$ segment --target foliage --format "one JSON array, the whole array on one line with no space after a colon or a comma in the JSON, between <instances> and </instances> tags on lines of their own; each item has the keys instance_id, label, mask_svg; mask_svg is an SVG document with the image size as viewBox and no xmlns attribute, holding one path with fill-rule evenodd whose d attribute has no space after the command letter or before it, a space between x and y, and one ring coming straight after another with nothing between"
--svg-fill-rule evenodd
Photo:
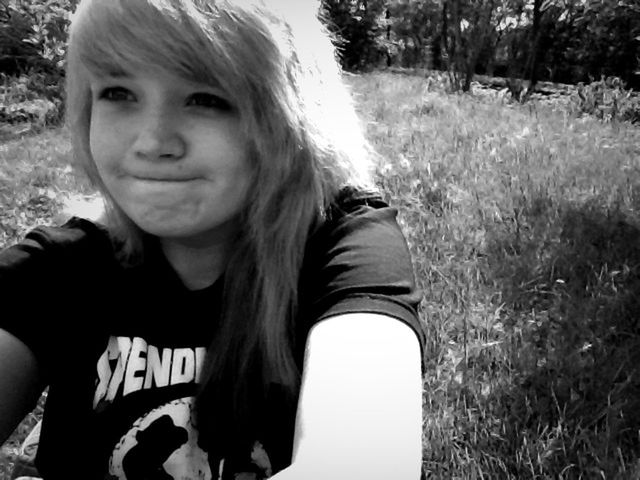
<instances>
[{"instance_id":1,"label":"foliage","mask_svg":"<svg viewBox=\"0 0 640 480\"><path fill-rule=\"evenodd\" d=\"M446 25L451 25L452 31L448 47L445 44L444 48L448 48L450 60L447 66L454 85L454 89L466 92L470 90L471 82L475 73L479 59L491 38L492 33L495 29L494 24L500 16L495 13L499 13L497 2L492 0L486 1L473 1L451 0L449 9L443 12L443 16L450 15Z\"/></svg>"},{"instance_id":2,"label":"foliage","mask_svg":"<svg viewBox=\"0 0 640 480\"><path fill-rule=\"evenodd\" d=\"M386 23L389 30L388 41L386 47L392 63L404 67L417 67L430 68L434 67L433 48L434 39L430 33L438 30L436 23L439 21L439 7L429 0L398 0L388 3L387 9L389 16Z\"/></svg>"},{"instance_id":3,"label":"foliage","mask_svg":"<svg viewBox=\"0 0 640 480\"><path fill-rule=\"evenodd\" d=\"M35 74L29 76L9 77L0 74L0 121L11 124L18 123L29 123L34 129L39 130L49 125L59 124L62 120L62 100L56 95L48 92L41 75Z\"/></svg>"},{"instance_id":4,"label":"foliage","mask_svg":"<svg viewBox=\"0 0 640 480\"><path fill-rule=\"evenodd\" d=\"M323 0L323 6L330 28L340 41L340 55L343 66L349 70L355 70L377 65L384 53L381 43L381 36L383 5L382 0Z\"/></svg>"},{"instance_id":5,"label":"foliage","mask_svg":"<svg viewBox=\"0 0 640 480\"><path fill-rule=\"evenodd\" d=\"M66 52L67 31L72 11L78 0L48 0L42 1L20 0L3 0L0 4L0 72L2 76L3 86L0 120L8 119L12 122L36 120L38 126L59 122L62 117L62 101L64 89L64 60ZM23 92L22 86L27 86L30 93Z\"/></svg>"},{"instance_id":6,"label":"foliage","mask_svg":"<svg viewBox=\"0 0 640 480\"><path fill-rule=\"evenodd\" d=\"M70 19L71 9L75 3L68 0L47 0L43 2L19 2L17 10L26 13L32 22L30 35L24 41L37 47L41 57L51 63L52 67L59 69L63 68L66 51L67 32Z\"/></svg>"},{"instance_id":7,"label":"foliage","mask_svg":"<svg viewBox=\"0 0 640 480\"><path fill-rule=\"evenodd\" d=\"M4 67L9 73L18 74L33 70L59 74L63 68L66 50L67 33L71 12L79 0L46 0L42 1L16 0L4 0L2 16L3 22L0 31L0 55L5 59L8 55L20 59L11 67Z\"/></svg>"},{"instance_id":8,"label":"foliage","mask_svg":"<svg viewBox=\"0 0 640 480\"><path fill-rule=\"evenodd\" d=\"M31 26L28 18L17 11L13 2L9 3L6 0L0 3L1 10L0 13L0 65L1 71L12 74L16 74L25 71L35 64L39 57L35 45L22 41L29 36L31 31Z\"/></svg>"},{"instance_id":9,"label":"foliage","mask_svg":"<svg viewBox=\"0 0 640 480\"><path fill-rule=\"evenodd\" d=\"M581 83L571 98L571 107L574 112L592 115L604 121L627 121L633 123L640 123L640 96L625 88L624 82L616 77L603 78L599 81L585 85Z\"/></svg>"},{"instance_id":10,"label":"foliage","mask_svg":"<svg viewBox=\"0 0 640 480\"><path fill-rule=\"evenodd\" d=\"M525 99L539 80L570 83L588 82L603 75L620 77L633 88L640 89L640 6L631 0L387 0L382 7L381 1L351 1L322 0L332 14L331 18L345 41L343 63L350 69L377 66L383 57L388 65L407 67L433 67L450 72L453 87L468 91L474 73L487 73L511 78L510 88L515 98Z\"/></svg>"},{"instance_id":11,"label":"foliage","mask_svg":"<svg viewBox=\"0 0 640 480\"><path fill-rule=\"evenodd\" d=\"M575 23L575 28L582 45L574 54L576 63L581 64L594 79L603 76L617 76L629 83L633 80L634 87L640 89L640 83L633 72L639 69L640 53L640 4L632 0L609 1L595 0L586 0L579 11Z\"/></svg>"}]
</instances>

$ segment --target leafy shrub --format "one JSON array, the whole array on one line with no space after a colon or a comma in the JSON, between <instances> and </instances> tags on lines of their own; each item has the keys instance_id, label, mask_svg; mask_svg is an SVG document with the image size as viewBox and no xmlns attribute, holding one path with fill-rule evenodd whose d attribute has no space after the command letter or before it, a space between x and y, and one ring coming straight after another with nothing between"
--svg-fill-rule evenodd
<instances>
[{"instance_id":1,"label":"leafy shrub","mask_svg":"<svg viewBox=\"0 0 640 480\"><path fill-rule=\"evenodd\" d=\"M34 100L11 104L6 106L0 106L0 121L13 124L18 123L29 122L39 127L55 124L58 117L56 104L43 98Z\"/></svg>"},{"instance_id":2,"label":"leafy shrub","mask_svg":"<svg viewBox=\"0 0 640 480\"><path fill-rule=\"evenodd\" d=\"M345 69L353 71L360 70L366 70L378 64L380 60L385 54L387 47L386 42L378 35L381 30L380 17L382 10L381 3L361 1L347 2L339 0L323 0L322 2L325 18L329 21L330 29L339 39L340 62Z\"/></svg>"},{"instance_id":3,"label":"leafy shrub","mask_svg":"<svg viewBox=\"0 0 640 480\"><path fill-rule=\"evenodd\" d=\"M66 42L71 13L78 0L45 0L41 1L25 0L7 0L0 15L0 56L4 60L12 60L14 64L1 64L2 70L10 74L22 74L33 70L37 71L61 74L66 52Z\"/></svg>"},{"instance_id":4,"label":"leafy shrub","mask_svg":"<svg viewBox=\"0 0 640 480\"><path fill-rule=\"evenodd\" d=\"M8 77L0 74L0 122L12 124L29 122L33 127L40 128L50 125L56 125L60 123L63 116L62 101L60 96L48 90L42 75L35 74L29 76L23 75L16 78Z\"/></svg>"},{"instance_id":5,"label":"leafy shrub","mask_svg":"<svg viewBox=\"0 0 640 480\"><path fill-rule=\"evenodd\" d=\"M429 91L434 91L447 93L451 93L456 91L452 77L448 72L442 72L433 70L428 72L426 76L426 89Z\"/></svg>"},{"instance_id":6,"label":"leafy shrub","mask_svg":"<svg viewBox=\"0 0 640 480\"><path fill-rule=\"evenodd\" d=\"M586 85L580 83L571 98L570 108L575 113L592 115L604 121L627 121L633 123L640 123L640 97L631 90L627 90L624 81L617 77L604 77L600 80Z\"/></svg>"},{"instance_id":7,"label":"leafy shrub","mask_svg":"<svg viewBox=\"0 0 640 480\"><path fill-rule=\"evenodd\" d=\"M71 13L77 4L77 0L6 0L1 3L0 16L0 103L0 121L11 124L28 122L37 127L60 123L63 115L62 108L64 89L64 60L66 53L66 44Z\"/></svg>"},{"instance_id":8,"label":"leafy shrub","mask_svg":"<svg viewBox=\"0 0 640 480\"><path fill-rule=\"evenodd\" d=\"M35 45L23 41L30 35L31 25L28 17L17 10L14 2L9 3L1 2L2 10L0 10L0 71L13 75L24 72L33 67L35 62L39 56Z\"/></svg>"}]
</instances>

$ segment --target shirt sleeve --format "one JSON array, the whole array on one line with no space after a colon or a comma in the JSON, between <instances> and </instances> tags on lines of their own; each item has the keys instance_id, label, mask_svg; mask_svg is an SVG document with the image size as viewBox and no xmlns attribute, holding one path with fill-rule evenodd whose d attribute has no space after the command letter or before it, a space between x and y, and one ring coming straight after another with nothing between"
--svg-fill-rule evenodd
<instances>
[{"instance_id":1,"label":"shirt sleeve","mask_svg":"<svg viewBox=\"0 0 640 480\"><path fill-rule=\"evenodd\" d=\"M109 248L109 242L105 234L101 233L98 227L85 220L74 218L61 227L39 227L29 232L21 242L0 251L0 291L3 297L0 326L18 338L30 348L42 366L46 367L59 338L68 333L71 327L64 322L65 306L73 303L73 299L81 294L81 286L89 280L99 257L100 247Z\"/></svg>"},{"instance_id":2,"label":"shirt sleeve","mask_svg":"<svg viewBox=\"0 0 640 480\"><path fill-rule=\"evenodd\" d=\"M316 323L331 316L348 313L375 313L387 315L405 323L416 333L424 359L425 329L416 311L423 295L416 286L410 254L403 234L396 220L397 210L380 202L363 202L329 221L312 236L306 255L301 288L309 302L309 309L302 314L305 323L303 331L307 332Z\"/></svg>"}]
</instances>

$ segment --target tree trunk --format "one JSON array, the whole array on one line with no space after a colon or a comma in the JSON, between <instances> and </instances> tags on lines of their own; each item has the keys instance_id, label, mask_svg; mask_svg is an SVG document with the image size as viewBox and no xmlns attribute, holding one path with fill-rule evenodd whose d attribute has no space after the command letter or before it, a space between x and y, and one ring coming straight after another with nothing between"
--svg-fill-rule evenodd
<instances>
[{"instance_id":1,"label":"tree trunk","mask_svg":"<svg viewBox=\"0 0 640 480\"><path fill-rule=\"evenodd\" d=\"M450 49L449 53L450 63L450 78L451 78L454 90L459 91L462 87L461 77L464 73L465 69L462 44L461 19L461 9L460 0L451 0L451 6L453 29L453 39L450 43Z\"/></svg>"},{"instance_id":2,"label":"tree trunk","mask_svg":"<svg viewBox=\"0 0 640 480\"><path fill-rule=\"evenodd\" d=\"M448 0L444 0L442 8L441 29L441 43L440 50L441 62L445 69L449 71L449 57L448 24Z\"/></svg>"},{"instance_id":3,"label":"tree trunk","mask_svg":"<svg viewBox=\"0 0 640 480\"><path fill-rule=\"evenodd\" d=\"M390 67L392 63L391 54L390 55L391 34L390 10L387 6L385 14L385 18L387 22L386 31L387 46L386 51L387 67Z\"/></svg>"},{"instance_id":4,"label":"tree trunk","mask_svg":"<svg viewBox=\"0 0 640 480\"><path fill-rule=\"evenodd\" d=\"M530 81L528 92L532 93L537 83L538 79L539 48L541 37L541 19L542 13L541 8L542 4L542 0L534 0L533 20L532 29L532 39L533 37L532 48L530 55L528 76Z\"/></svg>"}]
</instances>

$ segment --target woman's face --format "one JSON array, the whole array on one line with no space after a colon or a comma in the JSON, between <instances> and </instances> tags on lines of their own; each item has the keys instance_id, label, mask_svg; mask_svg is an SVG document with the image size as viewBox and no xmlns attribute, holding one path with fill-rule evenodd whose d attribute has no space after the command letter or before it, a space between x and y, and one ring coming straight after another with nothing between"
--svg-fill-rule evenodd
<instances>
[{"instance_id":1,"label":"woman's face","mask_svg":"<svg viewBox=\"0 0 640 480\"><path fill-rule=\"evenodd\" d=\"M226 94L215 86L194 83L170 74L144 70L118 73L110 76L92 76L90 83L92 94L92 109L90 131L90 150L104 184L119 207L144 231L160 238L190 240L207 243L230 239L237 229L238 216L245 204L252 171L249 164L247 143L236 108L228 102Z\"/></svg>"}]
</instances>

